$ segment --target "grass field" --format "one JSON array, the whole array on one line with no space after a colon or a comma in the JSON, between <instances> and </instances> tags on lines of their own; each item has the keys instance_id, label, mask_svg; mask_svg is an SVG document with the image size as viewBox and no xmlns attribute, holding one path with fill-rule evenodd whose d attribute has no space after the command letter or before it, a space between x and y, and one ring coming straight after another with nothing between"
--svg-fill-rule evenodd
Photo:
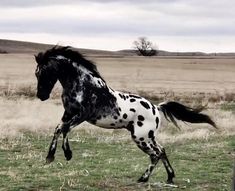
<instances>
[{"instance_id":1,"label":"grass field","mask_svg":"<svg viewBox=\"0 0 235 191\"><path fill-rule=\"evenodd\" d=\"M165 58L113 57L91 57L97 64L99 70L110 86L116 89L138 93L150 99L155 103L165 100L177 100L192 106L207 105L206 112L215 120L219 127L217 131L206 125L186 125L182 123L180 131L168 123L156 136L160 143L165 147L176 173L175 183L177 188L163 187L166 179L166 173L160 161L148 184L137 184L136 181L145 170L149 162L149 158L132 143L129 133L124 130L104 130L85 123L71 133L70 138L74 156L70 162L65 161L61 148L59 145L55 162L49 165L45 165L45 158L54 129L62 116L63 110L59 96L61 91L58 85L53 93L52 99L46 102L41 102L35 98L35 92L36 80L34 76L35 66L32 55L22 54L6 54L0 56L0 131L0 190L137 190L231 190L235 152L235 127L234 123L235 115L234 93L235 87L235 66L233 58L202 59L196 58Z\"/></svg>"},{"instance_id":2,"label":"grass field","mask_svg":"<svg viewBox=\"0 0 235 191\"><path fill-rule=\"evenodd\" d=\"M4 190L105 190L157 190L160 188L164 190L170 188L165 188L156 183L162 182L166 181L166 173L163 165L159 162L157 169L147 184L137 184L136 181L145 170L149 161L147 157L129 140L115 139L115 133L110 138L110 134L101 133L97 136L82 131L72 134L71 140L74 156L70 162L66 162L63 156L62 150L59 146L55 162L49 165L45 165L45 156L51 136L38 136L34 134L26 134L16 139L2 139L0 151L0 186ZM231 190L232 180L232 165L231 161L234 159L235 135L224 137L218 136L211 138L200 140L190 140L168 144L166 146L171 162L175 169L176 173L175 183L179 189L192 190Z\"/></svg>"}]
</instances>

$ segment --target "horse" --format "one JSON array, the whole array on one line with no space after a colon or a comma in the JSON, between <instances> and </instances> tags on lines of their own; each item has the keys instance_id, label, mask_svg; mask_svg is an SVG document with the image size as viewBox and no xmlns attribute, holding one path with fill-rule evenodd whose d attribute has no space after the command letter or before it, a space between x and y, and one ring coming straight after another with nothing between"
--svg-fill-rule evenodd
<instances>
[{"instance_id":1,"label":"horse","mask_svg":"<svg viewBox=\"0 0 235 191\"><path fill-rule=\"evenodd\" d=\"M92 124L103 128L112 129L127 129L130 133L132 139L139 148L150 157L150 163L147 169L138 180L139 183L147 182L159 160L162 161L167 173L167 183L172 184L175 173L169 161L164 148L156 140L155 134L160 127L164 118L178 127L177 120L193 123L207 123L216 128L215 122L206 114L202 114L200 109L194 109L174 101L168 101L155 105L146 99L136 94L126 93L114 90L108 86L106 82L99 73L95 64L87 59L72 47L56 46L34 56L37 63L35 74L37 78L37 97L42 101L47 100L56 82L59 81L63 88L62 97L64 112L60 122L55 129L54 135L50 145L48 154L46 158L46 163L50 163L54 161L58 137L63 134L62 147L65 158L69 161L72 157L72 152L69 145L68 134L73 128L85 121Z\"/></svg>"}]
</instances>

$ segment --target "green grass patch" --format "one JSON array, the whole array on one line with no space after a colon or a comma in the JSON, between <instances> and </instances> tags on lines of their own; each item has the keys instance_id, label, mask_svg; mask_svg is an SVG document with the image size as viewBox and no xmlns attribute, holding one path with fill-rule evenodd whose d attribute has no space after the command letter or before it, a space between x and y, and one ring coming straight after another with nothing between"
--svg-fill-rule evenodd
<instances>
[{"instance_id":1,"label":"green grass patch","mask_svg":"<svg viewBox=\"0 0 235 191\"><path fill-rule=\"evenodd\" d=\"M221 105L221 109L227 111L231 111L234 115L235 113L235 104L233 101L232 103L228 103Z\"/></svg>"},{"instance_id":2,"label":"green grass patch","mask_svg":"<svg viewBox=\"0 0 235 191\"><path fill-rule=\"evenodd\" d=\"M0 190L84 190L159 190L159 187L154 183L166 181L166 171L160 161L148 184L137 184L136 181L148 166L149 160L146 154L139 150L131 140L117 141L108 141L99 137L104 135L97 134L97 138L81 131L79 137L75 134L71 136L70 141L73 152L73 158L70 162L65 161L61 147L61 139L59 142L55 161L49 165L45 165L45 158L51 138L47 136L39 136L28 134L18 139L2 139L0 150ZM186 189L184 190L231 190L232 178L232 171L234 156L235 140L235 136L219 137L201 141L188 141L165 145L169 158L176 173L175 183L180 188L170 188L174 190ZM161 188L161 190L169 190L169 188Z\"/></svg>"}]
</instances>

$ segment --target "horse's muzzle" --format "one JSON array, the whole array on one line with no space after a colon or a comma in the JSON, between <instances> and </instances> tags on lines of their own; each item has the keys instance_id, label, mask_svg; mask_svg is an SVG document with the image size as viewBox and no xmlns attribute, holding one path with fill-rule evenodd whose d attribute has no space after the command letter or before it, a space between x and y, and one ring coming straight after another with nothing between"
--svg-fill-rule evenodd
<instances>
[{"instance_id":1,"label":"horse's muzzle","mask_svg":"<svg viewBox=\"0 0 235 191\"><path fill-rule=\"evenodd\" d=\"M48 99L49 97L49 95L45 94L37 94L37 97L42 101L44 101Z\"/></svg>"}]
</instances>

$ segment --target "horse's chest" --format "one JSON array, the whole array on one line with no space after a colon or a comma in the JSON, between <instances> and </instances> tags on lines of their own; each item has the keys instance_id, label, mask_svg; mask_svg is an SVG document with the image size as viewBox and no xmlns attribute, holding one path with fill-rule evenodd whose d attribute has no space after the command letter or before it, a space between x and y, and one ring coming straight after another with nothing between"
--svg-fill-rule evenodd
<instances>
[{"instance_id":1,"label":"horse's chest","mask_svg":"<svg viewBox=\"0 0 235 191\"><path fill-rule=\"evenodd\" d=\"M63 94L62 99L65 110L72 112L80 110L82 105L81 104L78 99L75 98L77 97L73 97L64 95Z\"/></svg>"}]
</instances>

